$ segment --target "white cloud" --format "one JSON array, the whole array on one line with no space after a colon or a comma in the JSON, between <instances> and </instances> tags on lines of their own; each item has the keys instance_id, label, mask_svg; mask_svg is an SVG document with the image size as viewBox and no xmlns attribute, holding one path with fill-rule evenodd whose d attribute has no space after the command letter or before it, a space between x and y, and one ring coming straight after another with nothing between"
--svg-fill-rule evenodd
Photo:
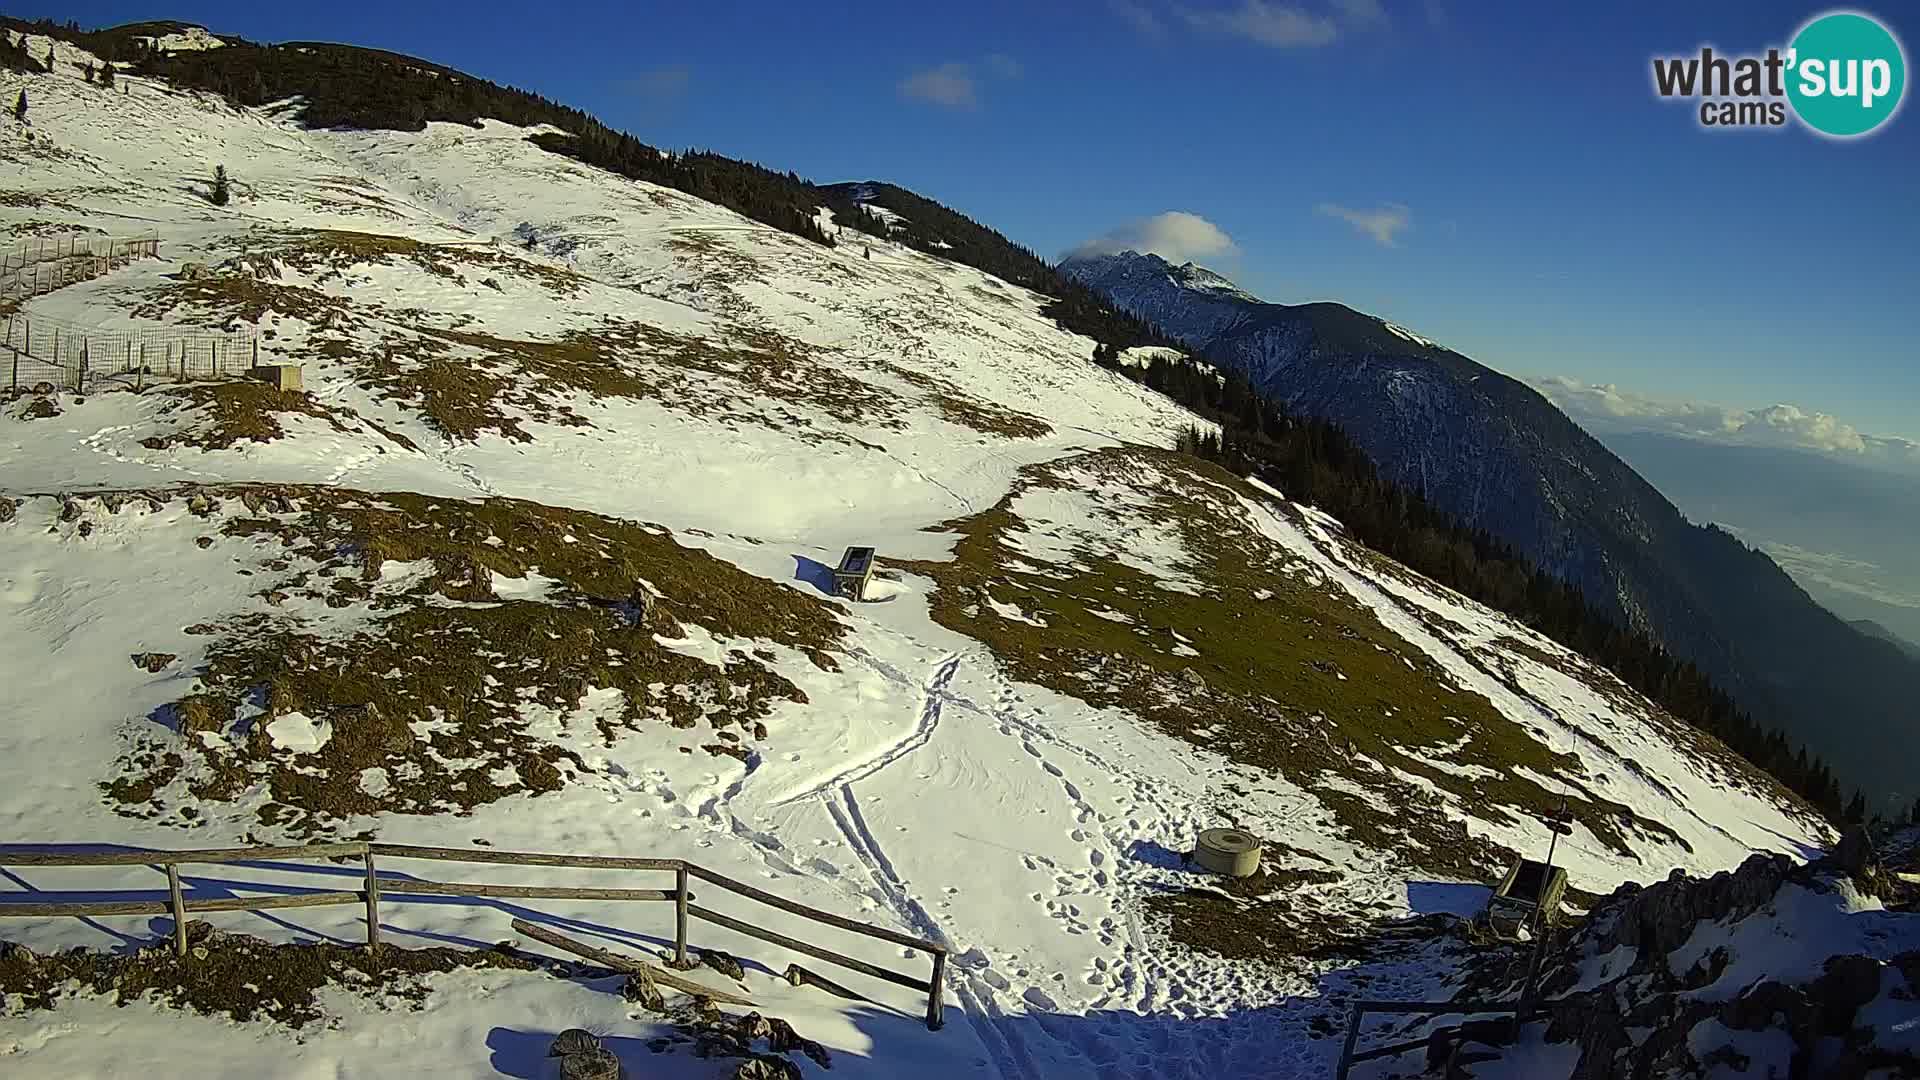
<instances>
[{"instance_id":1,"label":"white cloud","mask_svg":"<svg viewBox=\"0 0 1920 1080\"><path fill-rule=\"evenodd\" d=\"M1613 384L1593 384L1565 376L1532 377L1528 381L1559 408L1578 421L1606 430L1654 432L1729 444L1813 450L1891 464L1920 467L1920 443L1899 436L1870 435L1831 415L1784 403L1751 410L1704 402L1664 399L1624 390Z\"/></svg>"},{"instance_id":2,"label":"white cloud","mask_svg":"<svg viewBox=\"0 0 1920 1080\"><path fill-rule=\"evenodd\" d=\"M960 62L952 62L913 73L899 83L898 90L903 97L925 101L951 108L972 109L980 104L980 85L971 65ZM995 52L982 58L980 65L989 75L1003 80L1019 78L1025 69L1017 59L1007 53Z\"/></svg>"},{"instance_id":3,"label":"white cloud","mask_svg":"<svg viewBox=\"0 0 1920 1080\"><path fill-rule=\"evenodd\" d=\"M1339 36L1339 27L1331 16L1313 14L1299 7L1270 3L1265 0L1242 0L1241 6L1231 10L1181 10L1182 17L1196 29L1236 36L1274 48L1318 47L1330 44Z\"/></svg>"},{"instance_id":4,"label":"white cloud","mask_svg":"<svg viewBox=\"0 0 1920 1080\"><path fill-rule=\"evenodd\" d=\"M1390 203L1371 210L1355 209L1332 203L1321 203L1316 208L1316 213L1346 221L1362 233L1369 236L1382 246L1395 247L1399 233L1411 227L1412 219L1410 208L1402 204Z\"/></svg>"},{"instance_id":5,"label":"white cloud","mask_svg":"<svg viewBox=\"0 0 1920 1080\"><path fill-rule=\"evenodd\" d=\"M979 105L975 81L967 64L950 63L911 74L898 85L901 96L952 108L972 108Z\"/></svg>"},{"instance_id":6,"label":"white cloud","mask_svg":"<svg viewBox=\"0 0 1920 1080\"><path fill-rule=\"evenodd\" d=\"M1128 222L1086 242L1069 253L1074 256L1094 256L1126 251L1155 254L1175 264L1193 260L1234 254L1237 248L1228 234L1202 216L1182 211L1169 211L1157 215Z\"/></svg>"},{"instance_id":7,"label":"white cloud","mask_svg":"<svg viewBox=\"0 0 1920 1080\"><path fill-rule=\"evenodd\" d=\"M1159 17L1152 8L1139 0L1110 0L1110 5L1116 15L1142 35L1151 38L1158 38L1164 35L1165 28Z\"/></svg>"}]
</instances>

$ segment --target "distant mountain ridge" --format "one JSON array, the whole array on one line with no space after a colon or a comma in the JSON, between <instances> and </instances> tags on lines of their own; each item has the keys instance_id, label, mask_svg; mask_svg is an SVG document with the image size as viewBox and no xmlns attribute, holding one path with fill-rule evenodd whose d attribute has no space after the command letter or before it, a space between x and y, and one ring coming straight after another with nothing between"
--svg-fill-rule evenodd
<instances>
[{"instance_id":1,"label":"distant mountain ridge","mask_svg":"<svg viewBox=\"0 0 1920 1080\"><path fill-rule=\"evenodd\" d=\"M1882 793L1907 783L1897 752L1915 726L1920 661L1887 641L1863 633L1822 608L1768 558L1716 527L1694 525L1651 485L1530 387L1401 327L1336 303L1274 304L1217 285L1219 274L1135 252L1063 260L1060 269L1223 367L1240 372L1291 411L1336 423L1358 442L1390 479L1421 492L1440 507L1506 541L1549 572L1580 587L1591 600L1707 672L1760 720L1778 726L1826 758L1845 780Z\"/></svg>"},{"instance_id":2,"label":"distant mountain ridge","mask_svg":"<svg viewBox=\"0 0 1920 1080\"><path fill-rule=\"evenodd\" d=\"M1920 658L1920 645L1909 641L1875 621L1870 619L1851 620L1851 625L1862 633L1891 643L1909 655Z\"/></svg>"}]
</instances>

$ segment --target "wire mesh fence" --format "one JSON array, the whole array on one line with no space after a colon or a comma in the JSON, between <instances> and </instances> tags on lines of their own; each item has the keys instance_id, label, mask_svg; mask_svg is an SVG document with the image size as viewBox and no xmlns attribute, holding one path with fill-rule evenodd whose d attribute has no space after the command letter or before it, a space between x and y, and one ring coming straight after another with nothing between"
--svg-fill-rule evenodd
<instances>
[{"instance_id":1,"label":"wire mesh fence","mask_svg":"<svg viewBox=\"0 0 1920 1080\"><path fill-rule=\"evenodd\" d=\"M254 332L205 332L166 327L107 330L16 313L0 323L0 362L9 365L0 372L13 392L49 383L58 388L86 393L108 383L142 384L155 381L195 381L240 377L259 364L259 342Z\"/></svg>"},{"instance_id":2,"label":"wire mesh fence","mask_svg":"<svg viewBox=\"0 0 1920 1080\"><path fill-rule=\"evenodd\" d=\"M23 300L84 280L101 275L136 258L157 257L159 240L156 233L135 237L110 237L83 235L28 238L0 251L0 299Z\"/></svg>"}]
</instances>

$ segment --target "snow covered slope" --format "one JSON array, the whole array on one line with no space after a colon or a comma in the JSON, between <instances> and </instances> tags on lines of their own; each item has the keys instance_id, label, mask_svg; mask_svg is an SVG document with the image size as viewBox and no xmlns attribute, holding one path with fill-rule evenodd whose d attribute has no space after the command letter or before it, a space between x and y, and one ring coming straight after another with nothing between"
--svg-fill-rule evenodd
<instances>
[{"instance_id":1,"label":"snow covered slope","mask_svg":"<svg viewBox=\"0 0 1920 1080\"><path fill-rule=\"evenodd\" d=\"M63 74L0 77L0 97L29 89L34 135L4 130L0 225L8 234L157 232L162 255L32 300L16 314L70 334L258 326L263 360L304 364L304 393L239 382L16 396L0 408L0 686L0 843L193 847L354 836L449 846L690 858L793 899L907 930L950 947L948 1029L925 1033L913 993L847 974L856 1004L772 978L799 956L705 925L695 940L748 958L755 999L833 1050L836 1075L881 1077L1310 1076L1326 1071L1342 994L1425 993L1448 978L1425 945L1377 938L1381 919L1472 906L1509 852L1544 840L1534 818L1567 802L1576 830L1562 845L1577 890L1735 864L1755 849L1802 854L1828 840L1825 826L1737 760L1550 642L1361 550L1326 516L1164 449L1194 418L1090 360L1094 342L1058 330L1033 292L875 238L829 250L672 191L604 174L540 149L504 123L409 132L304 131L293 104L252 112L128 76L119 95ZM8 1075L107 1074L129 1065L210 1075L535 1074L545 1039L564 1026L598 1026L644 1075L723 1076L720 1064L672 1051L672 1026L590 983L519 970L463 969L422 976L419 1007L383 1028L379 1002L343 986L318 999L332 1027L237 1025L73 989L0 1016ZM502 940L521 905L386 899L386 940L407 947ZM1266 838L1269 872L1227 890L1180 866L1198 829L1231 820ZM585 900L537 902L538 919L630 949L657 948L670 920ZM146 943L157 927L118 920L14 920L0 932L37 950ZM216 919L270 941L354 941L355 908ZM193 892L277 892L325 885L332 867L240 864L191 877ZM154 890L152 869L10 872L16 891ZM854 542L899 571L864 605L831 597L828 567ZM877 964L923 966L891 945L842 937L830 945ZM474 880L550 884L553 875L503 865ZM701 900L816 940L817 926ZM233 175L230 206L204 198L217 164Z\"/></svg>"}]
</instances>

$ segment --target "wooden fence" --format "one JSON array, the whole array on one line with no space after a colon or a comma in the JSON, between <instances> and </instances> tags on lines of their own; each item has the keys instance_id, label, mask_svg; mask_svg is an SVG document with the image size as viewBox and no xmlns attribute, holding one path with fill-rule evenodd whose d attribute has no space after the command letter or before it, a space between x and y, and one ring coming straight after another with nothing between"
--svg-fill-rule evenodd
<instances>
[{"instance_id":1,"label":"wooden fence","mask_svg":"<svg viewBox=\"0 0 1920 1080\"><path fill-rule=\"evenodd\" d=\"M243 377L260 362L259 338L252 332L198 332L168 327L149 329L107 330L17 313L0 319L1 377L14 392L44 381L79 394L89 392L106 380L139 386L152 381L191 381Z\"/></svg>"},{"instance_id":2,"label":"wooden fence","mask_svg":"<svg viewBox=\"0 0 1920 1080\"><path fill-rule=\"evenodd\" d=\"M157 233L139 237L119 238L78 235L46 238L30 238L0 252L0 299L22 300L101 275L136 258L158 256L158 238Z\"/></svg>"},{"instance_id":3,"label":"wooden fence","mask_svg":"<svg viewBox=\"0 0 1920 1080\"><path fill-rule=\"evenodd\" d=\"M673 902L675 910L674 963L687 967L689 922L698 919L871 977L927 993L926 1024L933 1031L944 1026L943 995L947 950L939 944L809 907L680 859L633 858L432 847L354 841L323 844L177 851L143 850L96 852L0 851L0 866L70 867L152 865L165 869L169 898L75 902L0 902L0 917L171 915L176 952L187 955L186 916L197 912L252 911L350 904L365 905L368 950L380 949L379 909L383 895L409 895ZM179 865L286 859L357 859L363 860L364 874L360 889L280 895L188 899L180 883ZM690 881L694 878L766 905L832 927L921 951L931 957L931 978L923 980L790 937L691 903ZM673 873L673 888L600 888L458 883L378 876L375 857Z\"/></svg>"},{"instance_id":4,"label":"wooden fence","mask_svg":"<svg viewBox=\"0 0 1920 1080\"><path fill-rule=\"evenodd\" d=\"M1369 1013L1429 1015L1507 1014L1507 1022L1501 1026L1515 1038L1520 1024L1543 1018L1546 1014L1535 1008L1531 1010L1519 1002L1405 1002L1361 1000L1350 1003L1348 1026L1336 1073L1336 1080L1347 1080L1351 1066L1365 1062L1428 1048L1433 1043L1433 1036L1356 1051L1361 1021ZM1463 1042L1457 1039L1452 1048L1456 1053Z\"/></svg>"}]
</instances>

